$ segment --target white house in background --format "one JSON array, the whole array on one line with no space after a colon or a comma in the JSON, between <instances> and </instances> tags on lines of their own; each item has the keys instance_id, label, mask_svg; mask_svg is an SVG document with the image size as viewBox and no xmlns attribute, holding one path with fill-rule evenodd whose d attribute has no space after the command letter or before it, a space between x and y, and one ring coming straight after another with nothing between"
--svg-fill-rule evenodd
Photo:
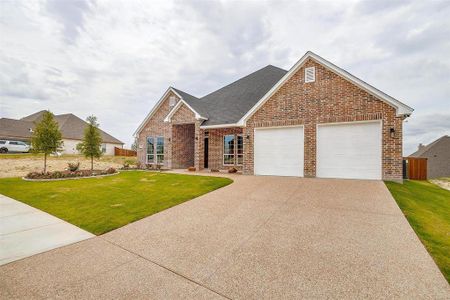
<instances>
[{"instance_id":1,"label":"white house in background","mask_svg":"<svg viewBox=\"0 0 450 300\"><path fill-rule=\"evenodd\" d=\"M78 117L70 113L66 114L55 115L55 120L58 122L64 144L63 145L63 154L77 154L76 145L82 141L84 133L84 128L86 127L87 123ZM45 111L43 110L25 117L18 120L14 119L4 118L0 118L0 139L18 140L27 142L30 140L35 123L41 119L42 115ZM123 148L124 143L100 129L102 140L102 150L105 155L114 155L114 147Z\"/></svg>"}]
</instances>

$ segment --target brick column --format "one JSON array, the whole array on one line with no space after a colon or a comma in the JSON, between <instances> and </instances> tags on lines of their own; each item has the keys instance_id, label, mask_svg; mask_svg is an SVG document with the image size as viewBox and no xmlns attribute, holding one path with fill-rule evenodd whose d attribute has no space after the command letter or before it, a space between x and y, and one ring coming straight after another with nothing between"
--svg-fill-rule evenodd
<instances>
[{"instance_id":1,"label":"brick column","mask_svg":"<svg viewBox=\"0 0 450 300\"><path fill-rule=\"evenodd\" d=\"M254 130L253 126L248 126L243 129L244 146L243 167L243 174L249 175L253 175L254 173ZM247 140L247 136L249 137Z\"/></svg>"},{"instance_id":2,"label":"brick column","mask_svg":"<svg viewBox=\"0 0 450 300\"><path fill-rule=\"evenodd\" d=\"M309 122L304 125L304 177L316 177L316 124Z\"/></svg>"},{"instance_id":3,"label":"brick column","mask_svg":"<svg viewBox=\"0 0 450 300\"><path fill-rule=\"evenodd\" d=\"M194 151L194 165L197 170L199 170L203 169L204 164L204 146L203 135L204 137L203 131L200 127L200 121L197 120L195 123L195 132L194 136L195 140Z\"/></svg>"}]
</instances>

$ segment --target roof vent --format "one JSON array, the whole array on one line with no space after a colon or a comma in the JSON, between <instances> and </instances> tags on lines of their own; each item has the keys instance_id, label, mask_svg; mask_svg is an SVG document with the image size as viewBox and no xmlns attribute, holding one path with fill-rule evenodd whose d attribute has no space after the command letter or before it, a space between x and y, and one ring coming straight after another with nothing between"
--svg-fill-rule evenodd
<instances>
[{"instance_id":1,"label":"roof vent","mask_svg":"<svg viewBox=\"0 0 450 300\"><path fill-rule=\"evenodd\" d=\"M176 100L175 96L170 96L169 101L169 106L171 107L175 106L176 102Z\"/></svg>"},{"instance_id":2,"label":"roof vent","mask_svg":"<svg viewBox=\"0 0 450 300\"><path fill-rule=\"evenodd\" d=\"M307 67L309 68L305 68L305 83L315 82L315 67Z\"/></svg>"}]
</instances>

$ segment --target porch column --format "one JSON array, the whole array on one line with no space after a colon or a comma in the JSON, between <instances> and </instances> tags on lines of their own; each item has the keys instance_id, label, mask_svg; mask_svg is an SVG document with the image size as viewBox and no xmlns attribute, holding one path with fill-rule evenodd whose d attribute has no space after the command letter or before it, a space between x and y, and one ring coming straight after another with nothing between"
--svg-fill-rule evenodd
<instances>
[{"instance_id":1,"label":"porch column","mask_svg":"<svg viewBox=\"0 0 450 300\"><path fill-rule=\"evenodd\" d=\"M195 147L194 152L194 165L197 170L199 170L203 169L204 164L204 143L203 136L204 136L203 132L204 132L200 127L200 121L197 120L195 123L195 135L194 133L195 138L195 142L194 147Z\"/></svg>"}]
</instances>

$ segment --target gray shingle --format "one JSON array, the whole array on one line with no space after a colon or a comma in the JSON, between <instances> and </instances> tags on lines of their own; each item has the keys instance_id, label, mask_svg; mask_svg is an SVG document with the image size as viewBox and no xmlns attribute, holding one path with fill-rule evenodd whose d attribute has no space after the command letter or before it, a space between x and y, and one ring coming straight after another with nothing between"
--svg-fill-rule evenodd
<instances>
[{"instance_id":1,"label":"gray shingle","mask_svg":"<svg viewBox=\"0 0 450 300\"><path fill-rule=\"evenodd\" d=\"M269 65L244 77L224 87L201 98L197 98L180 90L174 88L188 104L201 115L208 118L202 125L211 125L232 124L237 122L277 83L288 71Z\"/></svg>"},{"instance_id":2,"label":"gray shingle","mask_svg":"<svg viewBox=\"0 0 450 300\"><path fill-rule=\"evenodd\" d=\"M38 122L41 120L42 116L45 111L38 112L18 120L3 118L0 119L0 138L12 138L28 140L31 136L30 128L34 128L34 122ZM87 123L78 117L72 114L63 114L59 115L54 115L55 119L58 123L63 139L69 139L82 140L84 135L84 129ZM101 136L104 143L113 143L122 144L124 143L112 136L100 129Z\"/></svg>"}]
</instances>

